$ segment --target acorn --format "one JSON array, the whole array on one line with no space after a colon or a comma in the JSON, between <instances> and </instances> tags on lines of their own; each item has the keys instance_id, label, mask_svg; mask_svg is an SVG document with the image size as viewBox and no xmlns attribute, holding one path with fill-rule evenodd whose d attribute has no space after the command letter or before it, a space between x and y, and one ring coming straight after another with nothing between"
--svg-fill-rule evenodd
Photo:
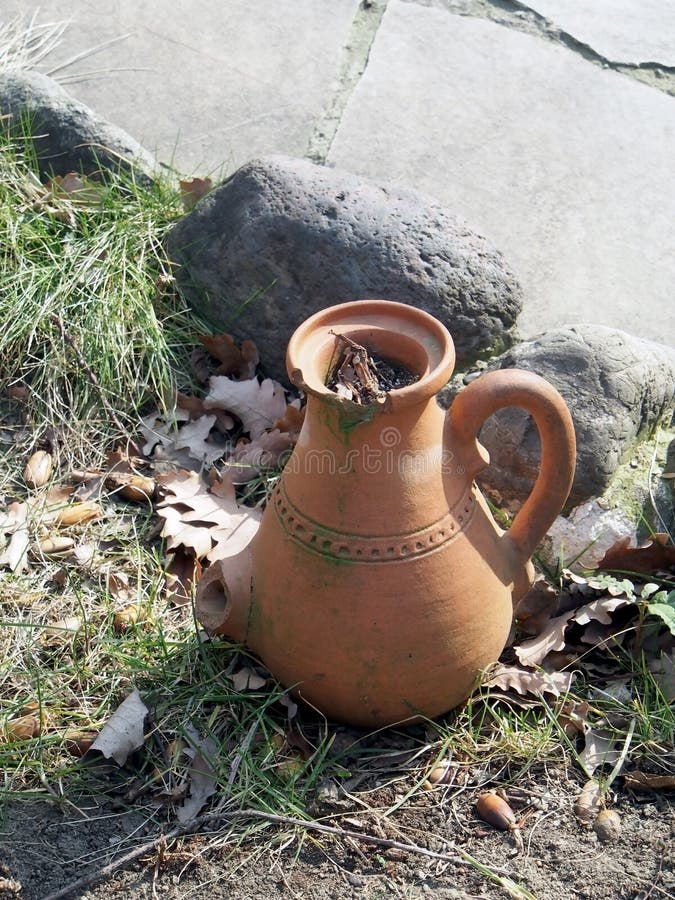
<instances>
[{"instance_id":1,"label":"acorn","mask_svg":"<svg viewBox=\"0 0 675 900\"><path fill-rule=\"evenodd\" d=\"M448 763L440 763L435 766L428 775L427 779L432 785L445 783L447 781L450 774L450 767Z\"/></svg>"},{"instance_id":2,"label":"acorn","mask_svg":"<svg viewBox=\"0 0 675 900\"><path fill-rule=\"evenodd\" d=\"M137 623L140 616L140 605L137 603L133 603L119 610L114 614L113 621L113 628L116 633L121 634Z\"/></svg>"},{"instance_id":3,"label":"acorn","mask_svg":"<svg viewBox=\"0 0 675 900\"><path fill-rule=\"evenodd\" d=\"M516 817L514 812L508 803L496 794L488 792L480 795L475 805L476 812L480 818L495 828L502 830L510 830L514 828L516 824Z\"/></svg>"},{"instance_id":4,"label":"acorn","mask_svg":"<svg viewBox=\"0 0 675 900\"><path fill-rule=\"evenodd\" d=\"M135 502L146 502L152 499L155 493L156 486L154 480L143 475L133 474L120 490L120 494L124 499Z\"/></svg>"},{"instance_id":5,"label":"acorn","mask_svg":"<svg viewBox=\"0 0 675 900\"><path fill-rule=\"evenodd\" d=\"M83 731L76 729L70 729L65 732L64 737L66 750L72 755L79 758L83 757L88 751L96 739L97 735L95 732Z\"/></svg>"},{"instance_id":6,"label":"acorn","mask_svg":"<svg viewBox=\"0 0 675 900\"><path fill-rule=\"evenodd\" d=\"M91 501L85 501L67 506L60 510L56 516L56 521L59 525L66 526L84 523L91 520L99 518L102 514L102 510L99 504Z\"/></svg>"},{"instance_id":7,"label":"acorn","mask_svg":"<svg viewBox=\"0 0 675 900\"><path fill-rule=\"evenodd\" d=\"M73 639L82 626L82 622L80 618L76 616L68 616L51 624L45 628L41 636L40 641L44 646L54 647L64 644Z\"/></svg>"},{"instance_id":8,"label":"acorn","mask_svg":"<svg viewBox=\"0 0 675 900\"><path fill-rule=\"evenodd\" d=\"M37 545L37 552L47 556L58 555L66 552L72 549L75 545L75 541L70 537L63 535L54 535L41 540Z\"/></svg>"},{"instance_id":9,"label":"acorn","mask_svg":"<svg viewBox=\"0 0 675 900\"><path fill-rule=\"evenodd\" d=\"M48 451L37 451L29 459L24 470L23 476L27 485L32 488L38 488L43 486L49 481L53 468L53 457Z\"/></svg>"},{"instance_id":10,"label":"acorn","mask_svg":"<svg viewBox=\"0 0 675 900\"><path fill-rule=\"evenodd\" d=\"M39 718L31 714L18 716L6 723L5 730L5 740L9 742L27 740L35 737L39 735L41 730Z\"/></svg>"},{"instance_id":11,"label":"acorn","mask_svg":"<svg viewBox=\"0 0 675 900\"><path fill-rule=\"evenodd\" d=\"M574 805L574 812L577 819L582 825L591 825L597 817L603 806L604 800L604 794L598 782L594 779L590 779L583 787L579 796Z\"/></svg>"},{"instance_id":12,"label":"acorn","mask_svg":"<svg viewBox=\"0 0 675 900\"><path fill-rule=\"evenodd\" d=\"M593 829L598 837L598 839L604 843L615 841L620 837L622 830L621 818L616 810L604 809L598 815L593 825Z\"/></svg>"}]
</instances>

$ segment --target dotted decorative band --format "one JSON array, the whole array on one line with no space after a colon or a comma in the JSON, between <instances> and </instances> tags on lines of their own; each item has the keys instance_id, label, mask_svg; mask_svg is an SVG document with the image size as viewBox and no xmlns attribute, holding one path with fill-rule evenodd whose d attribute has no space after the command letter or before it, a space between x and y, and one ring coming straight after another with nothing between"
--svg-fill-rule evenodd
<instances>
[{"instance_id":1,"label":"dotted decorative band","mask_svg":"<svg viewBox=\"0 0 675 900\"><path fill-rule=\"evenodd\" d=\"M289 499L281 483L274 488L272 499L275 511L284 530L296 541L325 556L358 562L378 562L402 560L420 556L433 551L458 535L470 521L475 509L475 496L470 488L454 509L439 520L418 531L401 535L369 537L340 532L320 525L300 512Z\"/></svg>"}]
</instances>

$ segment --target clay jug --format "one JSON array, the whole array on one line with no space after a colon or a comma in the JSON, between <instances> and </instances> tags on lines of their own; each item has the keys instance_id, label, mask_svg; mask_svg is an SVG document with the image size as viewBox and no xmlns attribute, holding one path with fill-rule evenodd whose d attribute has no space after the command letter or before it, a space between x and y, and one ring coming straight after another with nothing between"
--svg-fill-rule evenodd
<instances>
[{"instance_id":1,"label":"clay jug","mask_svg":"<svg viewBox=\"0 0 675 900\"><path fill-rule=\"evenodd\" d=\"M210 631L226 634L250 647L286 687L330 718L370 728L442 714L467 699L485 668L498 659L509 633L514 605L532 583L531 555L567 499L574 473L575 441L571 417L559 393L542 378L526 371L502 370L480 376L458 395L446 415L434 397L450 378L455 360L450 332L433 317L410 306L380 299L343 303L313 315L293 334L286 356L290 378L307 396L306 416L297 444L269 501L250 551L232 565L211 567L196 597L198 615ZM490 460L476 437L486 417L506 406L521 406L534 417L542 441L541 468L532 492L506 533L497 525L473 478ZM339 396L325 384L339 333L383 359L412 370L419 380L365 406Z\"/></svg>"}]
</instances>

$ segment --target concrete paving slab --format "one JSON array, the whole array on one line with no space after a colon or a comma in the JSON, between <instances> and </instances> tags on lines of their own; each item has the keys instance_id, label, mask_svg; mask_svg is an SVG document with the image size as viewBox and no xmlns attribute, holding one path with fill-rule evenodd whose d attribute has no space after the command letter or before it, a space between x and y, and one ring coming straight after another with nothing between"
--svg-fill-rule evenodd
<instances>
[{"instance_id":1,"label":"concrete paving slab","mask_svg":"<svg viewBox=\"0 0 675 900\"><path fill-rule=\"evenodd\" d=\"M629 78L591 64L564 47L479 19L454 15L443 9L390 0L370 53L369 64L347 106L328 157L329 162L371 177L385 177L414 187L442 200L495 242L518 273L525 287L525 306L520 325L526 335L567 322L594 322L621 328L645 338L675 344L675 237L675 189L672 162L675 157L675 100Z\"/></svg>"},{"instance_id":2,"label":"concrete paving slab","mask_svg":"<svg viewBox=\"0 0 675 900\"><path fill-rule=\"evenodd\" d=\"M172 162L183 173L205 174L222 166L228 173L256 155L277 152L303 156L316 122L332 95L337 68L336 57L346 40L360 0L331 0L330 4L306 0L232 0L216 3L205 0L143 0L118 0L111 4L80 0L64 5L62 0L40 0L38 22L71 20L61 43L38 70L53 74L73 95L128 132L163 161ZM24 0L5 0L0 17L4 22L35 12ZM111 41L107 46L64 68L59 68L69 59Z\"/></svg>"},{"instance_id":3,"label":"concrete paving slab","mask_svg":"<svg viewBox=\"0 0 675 900\"><path fill-rule=\"evenodd\" d=\"M670 67L675 65L675 4L661 0L594 0L590 3L577 0L528 0L527 6L550 20L573 37L589 46L612 62L631 63L655 62Z\"/></svg>"}]
</instances>

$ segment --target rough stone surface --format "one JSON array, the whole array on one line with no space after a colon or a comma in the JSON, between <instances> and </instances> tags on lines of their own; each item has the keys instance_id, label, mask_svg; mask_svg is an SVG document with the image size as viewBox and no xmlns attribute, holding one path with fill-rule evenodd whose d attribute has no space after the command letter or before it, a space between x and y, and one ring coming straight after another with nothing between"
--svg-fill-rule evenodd
<instances>
[{"instance_id":1,"label":"rough stone surface","mask_svg":"<svg viewBox=\"0 0 675 900\"><path fill-rule=\"evenodd\" d=\"M389 178L433 195L468 221L502 250L524 287L524 309L518 325L525 337L571 322L592 321L665 343L675 343L675 257L672 246L672 223L675 219L675 191L671 190L675 152L675 99L623 75L592 64L567 47L478 18L454 15L443 9L390 0L373 44L366 69L347 106L327 161L373 179L386 171Z\"/></svg>"},{"instance_id":2,"label":"rough stone surface","mask_svg":"<svg viewBox=\"0 0 675 900\"><path fill-rule=\"evenodd\" d=\"M587 3L576 0L528 0L527 6L550 20L577 40L589 46L612 62L635 63L653 62L671 66L675 65L675 6L663 0L597 0Z\"/></svg>"},{"instance_id":3,"label":"rough stone surface","mask_svg":"<svg viewBox=\"0 0 675 900\"><path fill-rule=\"evenodd\" d=\"M389 185L371 183L353 175L288 157L270 157L248 163L176 225L167 238L170 258L182 266L176 271L180 286L192 305L217 327L256 341L264 368L276 378L285 379L285 349L295 327L315 311L339 302L375 297L401 301L426 310L449 326L460 358L471 359L496 345L509 346L521 301L520 288L498 251L442 206L414 192Z\"/></svg>"},{"instance_id":4,"label":"rough stone surface","mask_svg":"<svg viewBox=\"0 0 675 900\"><path fill-rule=\"evenodd\" d=\"M24 136L28 124L43 177L76 171L91 175L103 168L115 169L132 164L145 180L156 166L153 158L128 134L105 120L86 106L73 98L53 79L34 71L10 70L0 74L0 114L12 116L4 125L18 137Z\"/></svg>"},{"instance_id":5,"label":"rough stone surface","mask_svg":"<svg viewBox=\"0 0 675 900\"><path fill-rule=\"evenodd\" d=\"M607 487L618 466L635 448L639 441L647 438L664 415L672 411L675 386L675 351L668 347L635 338L623 332L606 327L587 325L574 325L552 331L512 348L491 364L490 369L523 368L543 376L560 391L572 414L577 440L577 467L569 505L574 507L588 498L600 496ZM481 475L481 483L506 501L523 499L530 491L539 466L539 437L532 419L520 409L505 409L491 417L482 429L480 440L489 451L492 465Z\"/></svg>"}]
</instances>

